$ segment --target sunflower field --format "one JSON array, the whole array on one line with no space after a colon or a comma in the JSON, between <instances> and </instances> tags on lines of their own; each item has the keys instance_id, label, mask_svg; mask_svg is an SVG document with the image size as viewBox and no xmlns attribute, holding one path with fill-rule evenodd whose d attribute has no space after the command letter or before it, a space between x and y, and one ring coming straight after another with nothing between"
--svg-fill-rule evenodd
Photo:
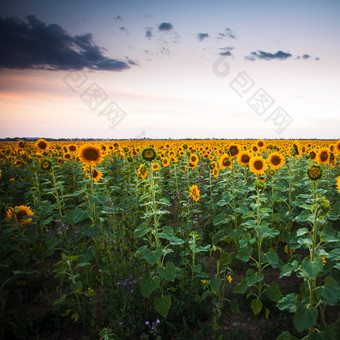
<instances>
[{"instance_id":1,"label":"sunflower field","mask_svg":"<svg viewBox=\"0 0 340 340\"><path fill-rule=\"evenodd\" d=\"M340 140L165 140L93 141L49 141L40 139L36 141L0 142L0 208L1 212L0 251L0 339L299 339L339 339L340 325Z\"/></svg>"}]
</instances>

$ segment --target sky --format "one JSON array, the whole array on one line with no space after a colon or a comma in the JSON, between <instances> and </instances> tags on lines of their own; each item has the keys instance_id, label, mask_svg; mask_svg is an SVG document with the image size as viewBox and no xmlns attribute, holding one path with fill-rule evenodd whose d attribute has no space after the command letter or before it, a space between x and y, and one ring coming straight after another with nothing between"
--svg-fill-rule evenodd
<instances>
[{"instance_id":1,"label":"sky","mask_svg":"<svg viewBox=\"0 0 340 340\"><path fill-rule=\"evenodd\" d=\"M197 138L270 138L339 139L340 115L339 101L340 57L340 1L334 0L267 1L227 0L194 1L132 0L9 0L0 2L0 137L99 138L170 138L174 139Z\"/></svg>"}]
</instances>

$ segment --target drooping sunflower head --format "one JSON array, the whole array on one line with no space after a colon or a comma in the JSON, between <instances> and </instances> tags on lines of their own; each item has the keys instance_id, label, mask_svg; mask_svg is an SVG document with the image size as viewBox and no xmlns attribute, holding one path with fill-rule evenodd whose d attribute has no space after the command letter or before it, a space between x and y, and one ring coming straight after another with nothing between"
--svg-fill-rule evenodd
<instances>
[{"instance_id":1,"label":"drooping sunflower head","mask_svg":"<svg viewBox=\"0 0 340 340\"><path fill-rule=\"evenodd\" d=\"M330 160L330 150L327 148L321 148L318 153L317 156L317 160L318 164L328 164Z\"/></svg>"},{"instance_id":2,"label":"drooping sunflower head","mask_svg":"<svg viewBox=\"0 0 340 340\"><path fill-rule=\"evenodd\" d=\"M244 151L242 152L238 155L237 161L240 165L245 166L247 166L248 165L250 160L252 156L249 152Z\"/></svg>"},{"instance_id":3,"label":"drooping sunflower head","mask_svg":"<svg viewBox=\"0 0 340 340\"><path fill-rule=\"evenodd\" d=\"M258 175L262 175L266 171L268 167L264 159L260 156L255 156L257 157L252 157L249 163L249 169L254 173Z\"/></svg>"},{"instance_id":4,"label":"drooping sunflower head","mask_svg":"<svg viewBox=\"0 0 340 340\"><path fill-rule=\"evenodd\" d=\"M209 165L210 169L213 170L216 168L217 168L217 162L216 161L212 161Z\"/></svg>"},{"instance_id":5,"label":"drooping sunflower head","mask_svg":"<svg viewBox=\"0 0 340 340\"><path fill-rule=\"evenodd\" d=\"M32 219L30 218L27 219L26 216L33 216L34 214L31 210L29 206L20 205L13 208L8 209L7 213L7 217L10 222L12 223L16 220L20 226L32 222Z\"/></svg>"},{"instance_id":6,"label":"drooping sunflower head","mask_svg":"<svg viewBox=\"0 0 340 340\"><path fill-rule=\"evenodd\" d=\"M42 170L46 171L50 170L52 166L52 162L49 160L46 159L42 161L40 165Z\"/></svg>"},{"instance_id":7,"label":"drooping sunflower head","mask_svg":"<svg viewBox=\"0 0 340 340\"><path fill-rule=\"evenodd\" d=\"M340 176L338 176L337 179L337 189L339 193L340 191Z\"/></svg>"},{"instance_id":8,"label":"drooping sunflower head","mask_svg":"<svg viewBox=\"0 0 340 340\"><path fill-rule=\"evenodd\" d=\"M308 177L312 180L314 181L320 179L322 175L322 170L320 166L315 165L308 168L307 173Z\"/></svg>"},{"instance_id":9,"label":"drooping sunflower head","mask_svg":"<svg viewBox=\"0 0 340 340\"><path fill-rule=\"evenodd\" d=\"M197 185L194 185L190 187L189 194L191 198L192 196L192 198L196 203L200 198L200 192Z\"/></svg>"},{"instance_id":10,"label":"drooping sunflower head","mask_svg":"<svg viewBox=\"0 0 340 340\"><path fill-rule=\"evenodd\" d=\"M100 148L95 145L91 144L86 144L82 146L81 147L78 154L80 161L87 165L95 166L95 165L99 164L102 160L102 153L100 149Z\"/></svg>"},{"instance_id":11,"label":"drooping sunflower head","mask_svg":"<svg viewBox=\"0 0 340 340\"><path fill-rule=\"evenodd\" d=\"M142 152L142 158L147 161L151 161L150 162L156 158L157 154L154 148L152 147L147 147L149 148L145 148Z\"/></svg>"},{"instance_id":12,"label":"drooping sunflower head","mask_svg":"<svg viewBox=\"0 0 340 340\"><path fill-rule=\"evenodd\" d=\"M36 143L36 145L35 143L37 149L42 152L45 151L47 151L49 148L49 144L46 140L42 139L39 139Z\"/></svg>"},{"instance_id":13,"label":"drooping sunflower head","mask_svg":"<svg viewBox=\"0 0 340 340\"><path fill-rule=\"evenodd\" d=\"M213 174L214 178L217 178L219 174L219 170L218 167L215 167L213 170Z\"/></svg>"},{"instance_id":14,"label":"drooping sunflower head","mask_svg":"<svg viewBox=\"0 0 340 340\"><path fill-rule=\"evenodd\" d=\"M276 152L275 152L271 154L270 154L268 158L268 162L271 169L273 169L277 170L281 168L284 164L285 163L284 158L282 155Z\"/></svg>"}]
</instances>

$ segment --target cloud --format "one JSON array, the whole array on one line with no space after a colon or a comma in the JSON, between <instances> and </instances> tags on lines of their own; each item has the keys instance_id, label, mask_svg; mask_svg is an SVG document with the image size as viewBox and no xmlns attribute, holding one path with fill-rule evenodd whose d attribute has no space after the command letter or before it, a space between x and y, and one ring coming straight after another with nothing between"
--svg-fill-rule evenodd
<instances>
[{"instance_id":1,"label":"cloud","mask_svg":"<svg viewBox=\"0 0 340 340\"><path fill-rule=\"evenodd\" d=\"M208 33L199 33L196 35L199 41L203 41L205 39L210 37Z\"/></svg>"},{"instance_id":2,"label":"cloud","mask_svg":"<svg viewBox=\"0 0 340 340\"><path fill-rule=\"evenodd\" d=\"M161 31L171 31L173 29L173 25L170 23L164 22L162 23L158 26L158 29Z\"/></svg>"},{"instance_id":3,"label":"cloud","mask_svg":"<svg viewBox=\"0 0 340 340\"><path fill-rule=\"evenodd\" d=\"M103 48L101 48L94 43L92 34L88 33L81 35L70 36L61 26L54 24L47 25L39 20L34 16L27 16L27 22L16 18L0 18L0 45L5 47L0 54L0 68L17 69L34 69L57 70L80 70L86 68L93 70L122 71L130 68L129 64L123 61L109 58L103 55Z\"/></svg>"},{"instance_id":4,"label":"cloud","mask_svg":"<svg viewBox=\"0 0 340 340\"><path fill-rule=\"evenodd\" d=\"M291 57L293 55L287 52L279 51L278 51L274 54L268 52L260 51L255 51L250 53L250 56L246 56L245 58L246 60L255 61L256 59L269 60L279 59L280 60L284 60Z\"/></svg>"},{"instance_id":5,"label":"cloud","mask_svg":"<svg viewBox=\"0 0 340 340\"><path fill-rule=\"evenodd\" d=\"M233 47L223 47L225 48L220 48L221 52L220 51L219 55L224 56L232 56L232 55L231 51L235 48Z\"/></svg>"},{"instance_id":6,"label":"cloud","mask_svg":"<svg viewBox=\"0 0 340 340\"><path fill-rule=\"evenodd\" d=\"M123 18L119 15L115 16L112 18L116 21L123 21Z\"/></svg>"},{"instance_id":7,"label":"cloud","mask_svg":"<svg viewBox=\"0 0 340 340\"><path fill-rule=\"evenodd\" d=\"M228 37L236 40L237 39L235 33L234 34L231 28L225 28L224 32L219 33L217 39L225 39L223 38Z\"/></svg>"},{"instance_id":8,"label":"cloud","mask_svg":"<svg viewBox=\"0 0 340 340\"><path fill-rule=\"evenodd\" d=\"M120 29L120 31L125 32L128 36L129 34L129 33L127 29L125 27L121 26Z\"/></svg>"},{"instance_id":9,"label":"cloud","mask_svg":"<svg viewBox=\"0 0 340 340\"><path fill-rule=\"evenodd\" d=\"M304 59L309 59L310 57L310 55L306 54L305 54L301 57Z\"/></svg>"},{"instance_id":10,"label":"cloud","mask_svg":"<svg viewBox=\"0 0 340 340\"><path fill-rule=\"evenodd\" d=\"M152 27L145 27L146 31L145 33L145 37L148 39L151 39L153 36L153 32L151 31L153 31Z\"/></svg>"}]
</instances>

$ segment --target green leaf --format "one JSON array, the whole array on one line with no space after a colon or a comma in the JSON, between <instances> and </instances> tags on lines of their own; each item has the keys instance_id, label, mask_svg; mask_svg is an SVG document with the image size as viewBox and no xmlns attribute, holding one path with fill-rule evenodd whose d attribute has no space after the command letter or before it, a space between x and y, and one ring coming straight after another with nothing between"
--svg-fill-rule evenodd
<instances>
[{"instance_id":1,"label":"green leaf","mask_svg":"<svg viewBox=\"0 0 340 340\"><path fill-rule=\"evenodd\" d=\"M254 314L255 315L256 315L262 310L263 306L263 305L260 299L258 298L251 300L251 308Z\"/></svg>"},{"instance_id":2,"label":"green leaf","mask_svg":"<svg viewBox=\"0 0 340 340\"><path fill-rule=\"evenodd\" d=\"M82 229L83 233L87 236L90 237L95 237L99 236L101 232L99 227L97 226L85 225Z\"/></svg>"},{"instance_id":3,"label":"green leaf","mask_svg":"<svg viewBox=\"0 0 340 340\"><path fill-rule=\"evenodd\" d=\"M214 217L213 224L215 226L217 226L221 224L225 224L229 222L230 219L225 217L224 213L220 213Z\"/></svg>"},{"instance_id":4,"label":"green leaf","mask_svg":"<svg viewBox=\"0 0 340 340\"><path fill-rule=\"evenodd\" d=\"M233 291L233 293L238 294L243 294L247 289L248 288L247 281L244 277L234 288Z\"/></svg>"},{"instance_id":5,"label":"green leaf","mask_svg":"<svg viewBox=\"0 0 340 340\"><path fill-rule=\"evenodd\" d=\"M273 301L274 302L279 302L281 298L281 294L279 286L276 282L272 282L271 285L266 288L265 291L269 299Z\"/></svg>"},{"instance_id":6,"label":"green leaf","mask_svg":"<svg viewBox=\"0 0 340 340\"><path fill-rule=\"evenodd\" d=\"M302 261L302 265L301 269L306 272L311 279L315 279L317 276L321 271L323 267L323 261L321 257L317 257L313 260L315 261L311 261L309 257L307 257Z\"/></svg>"},{"instance_id":7,"label":"green leaf","mask_svg":"<svg viewBox=\"0 0 340 340\"><path fill-rule=\"evenodd\" d=\"M227 237L228 236L225 231L225 230L222 229L218 231L212 238L212 243L215 245L222 241L224 241Z\"/></svg>"},{"instance_id":8,"label":"green leaf","mask_svg":"<svg viewBox=\"0 0 340 340\"><path fill-rule=\"evenodd\" d=\"M27 275L34 274L38 272L37 270L17 270L13 271L13 274L18 275Z\"/></svg>"},{"instance_id":9,"label":"green leaf","mask_svg":"<svg viewBox=\"0 0 340 340\"><path fill-rule=\"evenodd\" d=\"M249 259L252 253L253 249L253 248L249 246L249 247L240 248L236 256L239 259L244 262L248 262Z\"/></svg>"},{"instance_id":10,"label":"green leaf","mask_svg":"<svg viewBox=\"0 0 340 340\"><path fill-rule=\"evenodd\" d=\"M49 249L51 249L55 248L58 244L58 240L55 236L49 235L48 235L45 240L46 247Z\"/></svg>"},{"instance_id":11,"label":"green leaf","mask_svg":"<svg viewBox=\"0 0 340 340\"><path fill-rule=\"evenodd\" d=\"M67 296L67 294L65 294L63 295L54 301L53 305L56 305L64 302Z\"/></svg>"},{"instance_id":12,"label":"green leaf","mask_svg":"<svg viewBox=\"0 0 340 340\"><path fill-rule=\"evenodd\" d=\"M325 281L325 285L320 287L318 290L318 294L321 296L323 303L333 306L337 304L340 299L340 287L338 283L333 277L329 276L328 276Z\"/></svg>"},{"instance_id":13,"label":"green leaf","mask_svg":"<svg viewBox=\"0 0 340 340\"><path fill-rule=\"evenodd\" d=\"M148 227L148 223L146 222L145 222L140 225L134 230L134 237L136 238L140 238L144 236L146 234L151 230L151 227Z\"/></svg>"},{"instance_id":14,"label":"green leaf","mask_svg":"<svg viewBox=\"0 0 340 340\"><path fill-rule=\"evenodd\" d=\"M287 309L292 313L296 311L297 309L296 303L298 295L295 293L291 293L284 297L278 302L276 306L281 310L283 310Z\"/></svg>"},{"instance_id":15,"label":"green leaf","mask_svg":"<svg viewBox=\"0 0 340 340\"><path fill-rule=\"evenodd\" d=\"M70 287L73 292L80 293L82 290L82 282L80 281L73 283L70 285Z\"/></svg>"},{"instance_id":16,"label":"green leaf","mask_svg":"<svg viewBox=\"0 0 340 340\"><path fill-rule=\"evenodd\" d=\"M216 293L220 287L222 283L221 279L219 277L215 276L210 280L210 284L211 290L215 293Z\"/></svg>"},{"instance_id":17,"label":"green leaf","mask_svg":"<svg viewBox=\"0 0 340 340\"><path fill-rule=\"evenodd\" d=\"M153 251L152 252L149 248L145 248L143 255L144 259L151 265L153 265L161 258L162 254L162 248L160 247Z\"/></svg>"},{"instance_id":18,"label":"green leaf","mask_svg":"<svg viewBox=\"0 0 340 340\"><path fill-rule=\"evenodd\" d=\"M168 312L171 306L171 297L170 295L166 295L164 296L155 298L154 305L155 309L164 317L167 317Z\"/></svg>"},{"instance_id":19,"label":"green leaf","mask_svg":"<svg viewBox=\"0 0 340 340\"><path fill-rule=\"evenodd\" d=\"M201 264L197 264L192 267L193 272L197 273L197 274L201 273L202 267L201 269Z\"/></svg>"},{"instance_id":20,"label":"green leaf","mask_svg":"<svg viewBox=\"0 0 340 340\"><path fill-rule=\"evenodd\" d=\"M288 277L291 275L292 271L296 270L297 266L297 261L293 261L292 263L288 263L283 266L281 270L281 272L279 278L281 278L285 276L289 276Z\"/></svg>"},{"instance_id":21,"label":"green leaf","mask_svg":"<svg viewBox=\"0 0 340 340\"><path fill-rule=\"evenodd\" d=\"M308 233L308 229L306 228L301 228L297 230L296 236L298 237L303 235L307 233Z\"/></svg>"},{"instance_id":22,"label":"green leaf","mask_svg":"<svg viewBox=\"0 0 340 340\"><path fill-rule=\"evenodd\" d=\"M289 331L285 331L279 335L276 339L277 340L297 340L297 338L296 337L291 335Z\"/></svg>"},{"instance_id":23,"label":"green leaf","mask_svg":"<svg viewBox=\"0 0 340 340\"><path fill-rule=\"evenodd\" d=\"M179 245L184 243L184 240L181 239L173 235L172 235L165 233L159 233L156 235L160 238L168 240L172 245Z\"/></svg>"},{"instance_id":24,"label":"green leaf","mask_svg":"<svg viewBox=\"0 0 340 340\"><path fill-rule=\"evenodd\" d=\"M231 300L229 300L229 304L231 312L235 313L239 313L240 312L239 308L239 304L237 300L235 299Z\"/></svg>"},{"instance_id":25,"label":"green leaf","mask_svg":"<svg viewBox=\"0 0 340 340\"><path fill-rule=\"evenodd\" d=\"M249 287L263 280L264 278L264 274L262 273L255 273L253 269L248 269L246 273L246 276L247 284Z\"/></svg>"},{"instance_id":26,"label":"green leaf","mask_svg":"<svg viewBox=\"0 0 340 340\"><path fill-rule=\"evenodd\" d=\"M278 256L277 254L273 248L270 248L267 253L263 254L263 262L266 263L270 264L272 267L276 267L277 264L278 266L279 260Z\"/></svg>"},{"instance_id":27,"label":"green leaf","mask_svg":"<svg viewBox=\"0 0 340 340\"><path fill-rule=\"evenodd\" d=\"M160 278L159 276L155 276L157 277L145 279L140 282L141 292L142 296L146 298L148 298L151 294L154 291L159 287L160 283Z\"/></svg>"},{"instance_id":28,"label":"green leaf","mask_svg":"<svg viewBox=\"0 0 340 340\"><path fill-rule=\"evenodd\" d=\"M78 208L74 210L72 214L72 222L76 224L77 223L81 222L90 217L90 213L89 209L83 210Z\"/></svg>"},{"instance_id":29,"label":"green leaf","mask_svg":"<svg viewBox=\"0 0 340 340\"><path fill-rule=\"evenodd\" d=\"M176 266L171 262L167 262L166 267L159 267L158 270L159 275L164 279L171 282L174 282L176 273Z\"/></svg>"},{"instance_id":30,"label":"green leaf","mask_svg":"<svg viewBox=\"0 0 340 340\"><path fill-rule=\"evenodd\" d=\"M318 310L314 307L310 307L308 308L300 307L296 312L293 318L293 321L294 325L299 332L301 332L310 328L316 323L317 318L318 314Z\"/></svg>"}]
</instances>

